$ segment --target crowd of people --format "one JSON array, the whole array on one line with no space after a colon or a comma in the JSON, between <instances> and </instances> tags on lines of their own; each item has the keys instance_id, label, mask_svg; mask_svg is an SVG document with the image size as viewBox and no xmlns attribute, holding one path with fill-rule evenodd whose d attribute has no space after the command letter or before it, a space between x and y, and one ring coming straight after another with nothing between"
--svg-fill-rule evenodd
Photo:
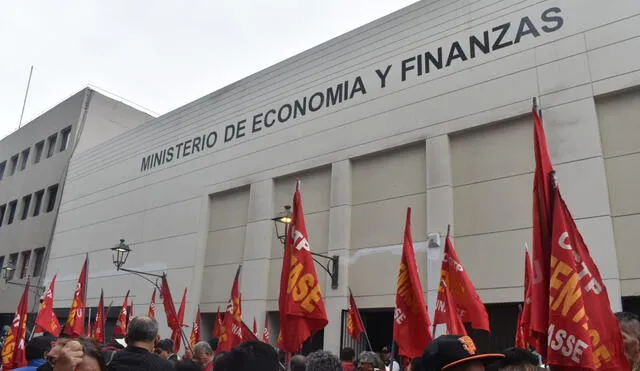
<instances>
[{"instance_id":1,"label":"crowd of people","mask_svg":"<svg viewBox=\"0 0 640 371\"><path fill-rule=\"evenodd\" d=\"M197 343L181 357L173 352L174 344L170 339L160 339L157 320L146 316L139 316L130 321L125 339L112 342L101 347L90 339L83 338L73 339L66 338L56 339L50 335L36 336L29 341L26 347L27 366L14 371L124 371L137 370L162 371L176 370L183 371L303 371L400 371L400 365L394 361L388 348L382 348L380 354L366 350L357 356L352 348L342 348L339 357L328 351L321 350L305 355L296 355L285 359L271 345L258 341L247 341L226 352L216 352L219 339L213 338L206 342ZM510 348L500 353L479 353L471 337L460 335L442 335L428 345L421 357L414 358L404 367L404 371L481 371L485 370L524 371L545 369L541 357L536 353L522 348ZM625 353L634 371L640 371L640 316L627 312L617 313L624 341Z\"/></svg>"}]
</instances>

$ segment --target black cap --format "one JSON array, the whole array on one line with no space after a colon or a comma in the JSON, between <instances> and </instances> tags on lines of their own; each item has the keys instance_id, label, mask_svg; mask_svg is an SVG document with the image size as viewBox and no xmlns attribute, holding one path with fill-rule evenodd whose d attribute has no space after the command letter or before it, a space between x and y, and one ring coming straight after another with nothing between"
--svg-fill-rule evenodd
<instances>
[{"instance_id":1,"label":"black cap","mask_svg":"<svg viewBox=\"0 0 640 371\"><path fill-rule=\"evenodd\" d=\"M385 354L390 353L390 351L388 347L386 346L384 346L383 348L382 346L381 353Z\"/></svg>"},{"instance_id":2,"label":"black cap","mask_svg":"<svg viewBox=\"0 0 640 371\"><path fill-rule=\"evenodd\" d=\"M466 362L478 360L486 365L496 360L504 358L504 354L478 354L477 349L473 341L469 336L457 335L443 335L431 342L427 347L422 356L422 363L424 371L436 371L445 370L451 367L462 364Z\"/></svg>"},{"instance_id":3,"label":"black cap","mask_svg":"<svg viewBox=\"0 0 640 371\"><path fill-rule=\"evenodd\" d=\"M510 365L523 365L527 364L534 365L540 365L540 359L533 353L525 349L519 348L508 348L503 352L505 357L500 363L505 366Z\"/></svg>"}]
</instances>

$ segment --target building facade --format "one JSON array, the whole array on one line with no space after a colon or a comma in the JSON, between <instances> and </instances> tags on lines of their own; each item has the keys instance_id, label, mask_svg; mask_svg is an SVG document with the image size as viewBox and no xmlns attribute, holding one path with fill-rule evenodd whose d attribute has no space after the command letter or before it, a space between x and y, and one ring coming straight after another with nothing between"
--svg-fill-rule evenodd
<instances>
[{"instance_id":1,"label":"building facade","mask_svg":"<svg viewBox=\"0 0 640 371\"><path fill-rule=\"evenodd\" d=\"M85 253L89 253L89 305L96 306L101 288L116 307L130 288L137 313L146 313L153 288L146 280L114 269L110 250L122 237L132 249L125 267L156 274L166 272L176 301L188 287L186 323L190 323L198 304L204 314L203 333L210 331L216 310L226 306L237 267L242 264L240 279L245 323L256 319L261 329L267 312L273 341L278 333L277 303L283 252L272 219L291 203L295 179L300 177L311 250L339 257L339 286L334 290L326 273L317 265L330 323L313 343L335 352L345 343L343 316L350 288L362 310L375 348L389 342L406 207L413 208L413 234L424 291L433 314L441 257L440 248L426 248L429 234L444 235L449 224L460 258L490 313L496 334L489 347L505 346L513 335L517 305L523 299L523 246L531 240L533 148L531 111L532 97L538 97L546 126L550 150L564 196L604 278L615 311L640 292L640 278L636 269L640 200L635 191L639 186L640 112L640 1L628 0L609 3L574 0L480 1L421 1L275 65L72 157L47 267L47 280L58 272L56 307L68 309ZM168 336L164 315L160 315L164 335Z\"/></svg>"},{"instance_id":2,"label":"building facade","mask_svg":"<svg viewBox=\"0 0 640 371\"><path fill-rule=\"evenodd\" d=\"M147 114L86 87L0 141L0 267L5 268L1 274L7 273L9 280L0 279L0 312L3 324L10 324L27 279L31 278L32 285L42 286L52 238L70 159L74 156L81 155L84 151L152 118ZM39 295L45 290L33 290L30 300L30 308L38 309L33 305L38 303Z\"/></svg>"}]
</instances>

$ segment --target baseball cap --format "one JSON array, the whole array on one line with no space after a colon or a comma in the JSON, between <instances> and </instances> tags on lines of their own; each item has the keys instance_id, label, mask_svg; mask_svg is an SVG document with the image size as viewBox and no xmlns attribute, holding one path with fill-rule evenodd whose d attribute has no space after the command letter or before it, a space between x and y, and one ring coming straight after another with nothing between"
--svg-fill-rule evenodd
<instances>
[{"instance_id":1,"label":"baseball cap","mask_svg":"<svg viewBox=\"0 0 640 371\"><path fill-rule=\"evenodd\" d=\"M504 351L505 358L500 363L506 366L507 365L524 365L522 364L538 365L540 364L540 360L537 355L525 349L519 348L509 348Z\"/></svg>"},{"instance_id":2,"label":"baseball cap","mask_svg":"<svg viewBox=\"0 0 640 371\"><path fill-rule=\"evenodd\" d=\"M497 360L504 358L504 354L478 354L476 346L473 341L469 336L457 335L443 335L431 342L427 347L422 356L422 362L424 370L429 371L439 371L471 361L479 361L485 364L488 364Z\"/></svg>"}]
</instances>

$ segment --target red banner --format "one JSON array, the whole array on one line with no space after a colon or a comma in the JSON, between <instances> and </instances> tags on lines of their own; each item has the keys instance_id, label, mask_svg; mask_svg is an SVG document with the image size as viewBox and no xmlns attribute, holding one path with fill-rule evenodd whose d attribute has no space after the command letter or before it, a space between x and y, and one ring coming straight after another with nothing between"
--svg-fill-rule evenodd
<instances>
[{"instance_id":1,"label":"red banner","mask_svg":"<svg viewBox=\"0 0 640 371\"><path fill-rule=\"evenodd\" d=\"M178 318L173 301L170 291L166 276L163 276L162 279L161 291L161 295L163 302L164 309L166 314L168 327L174 331L181 328L181 323Z\"/></svg>"},{"instance_id":2,"label":"red banner","mask_svg":"<svg viewBox=\"0 0 640 371\"><path fill-rule=\"evenodd\" d=\"M253 333L249 326L242 322L241 327L242 336L242 340L243 342L248 341L256 341L258 340L257 336Z\"/></svg>"},{"instance_id":3,"label":"red banner","mask_svg":"<svg viewBox=\"0 0 640 371\"><path fill-rule=\"evenodd\" d=\"M534 338L528 339L529 338L531 323L531 296L533 271L528 249L525 249L525 266L524 289L524 301L522 309L518 316L516 343L522 345L521 348L527 349L526 343L536 344L537 342Z\"/></svg>"},{"instance_id":4,"label":"red banner","mask_svg":"<svg viewBox=\"0 0 640 371\"><path fill-rule=\"evenodd\" d=\"M60 335L61 327L57 317L53 311L54 303L54 295L56 276L55 274L46 293L45 291L44 299L40 307L35 323L35 332L48 332L57 337Z\"/></svg>"},{"instance_id":5,"label":"red banner","mask_svg":"<svg viewBox=\"0 0 640 371\"><path fill-rule=\"evenodd\" d=\"M71 337L79 337L84 335L85 310L86 308L86 295L88 256L87 256L84 263L75 289L74 296L68 318L64 328L63 332Z\"/></svg>"},{"instance_id":6,"label":"red banner","mask_svg":"<svg viewBox=\"0 0 640 371\"><path fill-rule=\"evenodd\" d=\"M104 313L104 301L103 292L101 289L101 293L97 310L96 315L93 333L91 334L91 338L99 344L103 344L105 341L104 326L105 322Z\"/></svg>"},{"instance_id":7,"label":"red banner","mask_svg":"<svg viewBox=\"0 0 640 371\"><path fill-rule=\"evenodd\" d=\"M128 323L129 323L133 320L134 316L134 305L133 300L134 299L130 300L130 306L128 316Z\"/></svg>"},{"instance_id":8,"label":"red banner","mask_svg":"<svg viewBox=\"0 0 640 371\"><path fill-rule=\"evenodd\" d=\"M117 335L125 336L127 332L128 316L128 299L130 291L127 291L126 295L123 302L118 318L113 331L113 336L115 337Z\"/></svg>"},{"instance_id":9,"label":"red banner","mask_svg":"<svg viewBox=\"0 0 640 371\"><path fill-rule=\"evenodd\" d=\"M28 310L28 299L30 282L28 279L12 322L10 331L4 342L2 352L2 369L7 370L27 366L26 351L26 333Z\"/></svg>"},{"instance_id":10,"label":"red banner","mask_svg":"<svg viewBox=\"0 0 640 371\"><path fill-rule=\"evenodd\" d=\"M252 328L253 332L257 338L258 334L257 324L255 316L254 315L253 323L253 327Z\"/></svg>"},{"instance_id":11,"label":"red banner","mask_svg":"<svg viewBox=\"0 0 640 371\"><path fill-rule=\"evenodd\" d=\"M193 325L190 337L190 344L191 348L195 347L196 344L201 341L200 329L201 327L201 319L200 310L199 306L198 306Z\"/></svg>"},{"instance_id":12,"label":"red banner","mask_svg":"<svg viewBox=\"0 0 640 371\"><path fill-rule=\"evenodd\" d=\"M314 334L324 328L328 323L325 306L320 285L312 258L305 221L300 190L300 181L296 180L296 190L294 194L291 222L287 231L281 276L279 300L281 349L286 352L296 352L300 350L304 342Z\"/></svg>"},{"instance_id":13,"label":"red banner","mask_svg":"<svg viewBox=\"0 0 640 371\"><path fill-rule=\"evenodd\" d=\"M213 331L213 336L219 338L220 343L222 341L221 337L222 333L221 330L223 326L222 316L221 315L219 307L218 308L216 315L216 320L215 325Z\"/></svg>"},{"instance_id":14,"label":"red banner","mask_svg":"<svg viewBox=\"0 0 640 371\"><path fill-rule=\"evenodd\" d=\"M234 347L243 342L243 325L242 318L241 299L239 289L239 277L241 266L239 266L234 279L232 287L230 299L227 308L223 321L222 331L223 335L219 342L218 349L224 352L230 351Z\"/></svg>"},{"instance_id":15,"label":"red banner","mask_svg":"<svg viewBox=\"0 0 640 371\"><path fill-rule=\"evenodd\" d=\"M551 249L551 221L553 194L555 190L552 185L553 167L549 154L543 124L535 106L532 111L534 122L534 145L535 165L533 188L533 214L532 218L533 230L533 267L539 274L534 276L532 280L530 320L529 336L534 347L546 358L547 329L549 314L549 280Z\"/></svg>"},{"instance_id":16,"label":"red banner","mask_svg":"<svg viewBox=\"0 0 640 371\"><path fill-rule=\"evenodd\" d=\"M622 338L618 322L612 311L606 288L599 271L592 259L567 207L559 192L555 192L553 215L552 246L550 265L549 314L547 360L548 365L558 366L558 370L566 369L617 370L629 370L629 365L625 356Z\"/></svg>"},{"instance_id":17,"label":"red banner","mask_svg":"<svg viewBox=\"0 0 640 371\"><path fill-rule=\"evenodd\" d=\"M471 323L472 328L481 330L490 331L489 318L486 309L462 265L448 233L446 234L444 256L441 271L441 281L444 281L450 292L460 317L463 323ZM442 323L441 318L437 318L433 321L436 325ZM440 293L438 298L443 299Z\"/></svg>"},{"instance_id":18,"label":"red banner","mask_svg":"<svg viewBox=\"0 0 640 371\"><path fill-rule=\"evenodd\" d=\"M156 314L156 290L154 287L154 289L149 306L148 312L147 316L151 318L155 318Z\"/></svg>"},{"instance_id":19,"label":"red banner","mask_svg":"<svg viewBox=\"0 0 640 371\"><path fill-rule=\"evenodd\" d=\"M265 314L264 331L263 329L262 340L263 342L269 344L270 342L270 337L268 323L268 314Z\"/></svg>"},{"instance_id":20,"label":"red banner","mask_svg":"<svg viewBox=\"0 0 640 371\"><path fill-rule=\"evenodd\" d=\"M172 330L171 339L174 344L174 350L173 348L174 353L178 353L181 347L182 343L182 327L185 327L184 320L186 306L187 288L185 287L183 295L179 309L177 315L180 326L177 328Z\"/></svg>"},{"instance_id":21,"label":"red banner","mask_svg":"<svg viewBox=\"0 0 640 371\"><path fill-rule=\"evenodd\" d=\"M347 330L349 335L357 342L359 342L361 334L365 332L364 325L361 319L361 317L354 298L349 288L349 301L347 315Z\"/></svg>"},{"instance_id":22,"label":"red banner","mask_svg":"<svg viewBox=\"0 0 640 371\"><path fill-rule=\"evenodd\" d=\"M412 358L421 356L425 348L432 340L430 322L417 267L411 232L411 209L408 207L407 211L402 254L397 282L396 306L394 315L393 338L398 345L399 354Z\"/></svg>"},{"instance_id":23,"label":"red banner","mask_svg":"<svg viewBox=\"0 0 640 371\"><path fill-rule=\"evenodd\" d=\"M439 289L434 318L434 334L437 324L445 323L447 327L446 334L467 335L466 329L463 323L455 304L455 300L453 298L449 289L444 281L441 281Z\"/></svg>"}]
</instances>

